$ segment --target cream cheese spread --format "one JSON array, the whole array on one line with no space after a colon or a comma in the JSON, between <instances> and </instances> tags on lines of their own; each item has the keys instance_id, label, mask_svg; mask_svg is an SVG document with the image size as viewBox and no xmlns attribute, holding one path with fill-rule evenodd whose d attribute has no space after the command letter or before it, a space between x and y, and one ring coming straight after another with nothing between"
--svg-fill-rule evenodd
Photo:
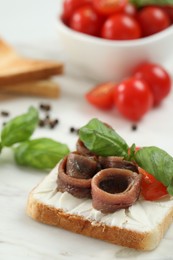
<instances>
[{"instance_id":1,"label":"cream cheese spread","mask_svg":"<svg viewBox=\"0 0 173 260\"><path fill-rule=\"evenodd\" d=\"M166 215L169 213L173 206L173 199L168 198L161 200L153 202L140 199L133 205L127 209L122 209L110 214L104 214L97 210L92 207L92 199L79 199L73 196L67 192L62 193L57 191L57 184L58 164L51 172L48 176L46 176L42 182L38 185L34 191L33 195L35 199L49 206L60 209L69 214L75 214L90 220L93 224L97 224L97 222L110 226L116 226L136 231L145 232L151 231L152 229L156 228L157 225L162 222Z\"/></svg>"}]
</instances>

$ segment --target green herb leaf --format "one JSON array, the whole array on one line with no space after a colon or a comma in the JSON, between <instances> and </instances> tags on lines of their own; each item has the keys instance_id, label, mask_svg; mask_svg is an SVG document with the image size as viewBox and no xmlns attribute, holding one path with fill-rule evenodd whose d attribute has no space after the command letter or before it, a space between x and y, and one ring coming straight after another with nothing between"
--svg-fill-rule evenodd
<instances>
[{"instance_id":1,"label":"green herb leaf","mask_svg":"<svg viewBox=\"0 0 173 260\"><path fill-rule=\"evenodd\" d=\"M132 145L129 149L129 155L127 159L128 160L130 161L134 160L134 156L136 151L136 146L137 145L133 144Z\"/></svg>"},{"instance_id":2,"label":"green herb leaf","mask_svg":"<svg viewBox=\"0 0 173 260\"><path fill-rule=\"evenodd\" d=\"M1 154L2 147L2 143L0 141L0 152Z\"/></svg>"},{"instance_id":3,"label":"green herb leaf","mask_svg":"<svg viewBox=\"0 0 173 260\"><path fill-rule=\"evenodd\" d=\"M39 169L50 169L54 167L60 159L61 159L70 152L68 147L64 144L58 142L48 138L41 138L33 140L27 141L21 144L14 150L15 158L16 162L20 165L29 166Z\"/></svg>"},{"instance_id":4,"label":"green herb leaf","mask_svg":"<svg viewBox=\"0 0 173 260\"><path fill-rule=\"evenodd\" d=\"M130 2L138 7L146 6L151 5L173 5L173 0L130 0Z\"/></svg>"},{"instance_id":5,"label":"green herb leaf","mask_svg":"<svg viewBox=\"0 0 173 260\"><path fill-rule=\"evenodd\" d=\"M7 146L7 147L11 146L16 143L23 142L21 141L26 141L31 136L38 124L39 117L38 116L38 112L35 108L31 107L30 107L27 113L21 115L16 117L8 122L4 127L2 131L1 136L2 147Z\"/></svg>"},{"instance_id":6,"label":"green herb leaf","mask_svg":"<svg viewBox=\"0 0 173 260\"><path fill-rule=\"evenodd\" d=\"M170 183L168 187L167 188L168 193L172 195L173 197L173 178L172 178Z\"/></svg>"},{"instance_id":7,"label":"green herb leaf","mask_svg":"<svg viewBox=\"0 0 173 260\"><path fill-rule=\"evenodd\" d=\"M83 127L79 129L79 135L80 139L88 149L98 155L105 156L114 155L121 156L125 158L128 156L128 146L126 142L111 128L107 126L103 123L97 119L92 119L88 124Z\"/></svg>"},{"instance_id":8,"label":"green herb leaf","mask_svg":"<svg viewBox=\"0 0 173 260\"><path fill-rule=\"evenodd\" d=\"M144 147L137 151L134 156L135 156L135 160L138 165L149 173L153 175L158 180L163 183L167 188L168 186L168 191L172 196L173 194L173 157L172 157L167 153L163 150L157 147L152 146L150 147Z\"/></svg>"}]
</instances>

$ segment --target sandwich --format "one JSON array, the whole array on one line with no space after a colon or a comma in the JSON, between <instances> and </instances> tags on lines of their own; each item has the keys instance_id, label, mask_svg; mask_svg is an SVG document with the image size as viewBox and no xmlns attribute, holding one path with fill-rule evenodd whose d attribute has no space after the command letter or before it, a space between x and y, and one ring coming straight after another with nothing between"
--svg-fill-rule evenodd
<instances>
[{"instance_id":1,"label":"sandwich","mask_svg":"<svg viewBox=\"0 0 173 260\"><path fill-rule=\"evenodd\" d=\"M2 94L15 95L13 94L21 95L40 96L42 97L55 98L59 97L60 91L59 85L55 82L51 81L50 77L54 76L59 75L63 73L63 64L59 62L56 62L44 60L28 59L30 58L23 57L16 52L11 46L7 44L4 40L0 39L0 93Z\"/></svg>"},{"instance_id":2,"label":"sandwich","mask_svg":"<svg viewBox=\"0 0 173 260\"><path fill-rule=\"evenodd\" d=\"M51 172L29 194L27 205L27 214L35 220L43 223L102 240L122 246L142 250L152 250L158 246L166 231L172 223L173 217L173 203L172 174L173 158L164 151L159 148L153 146L149 147L136 148L134 144L129 147L125 141L115 132L113 128L97 119L93 119L79 130L79 137L76 144L76 150L71 152L59 162ZM153 196L148 196L148 192L152 192Z\"/></svg>"}]
</instances>

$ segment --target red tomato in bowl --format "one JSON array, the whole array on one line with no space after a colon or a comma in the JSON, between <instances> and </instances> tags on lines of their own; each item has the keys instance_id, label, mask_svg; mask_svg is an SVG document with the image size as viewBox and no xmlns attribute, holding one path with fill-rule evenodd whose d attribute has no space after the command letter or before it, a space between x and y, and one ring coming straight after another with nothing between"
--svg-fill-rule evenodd
<instances>
[{"instance_id":1,"label":"red tomato in bowl","mask_svg":"<svg viewBox=\"0 0 173 260\"><path fill-rule=\"evenodd\" d=\"M132 17L122 13L120 14L119 14L111 16L107 19L103 25L101 32L102 39L103 38L111 40L129 40L136 39L140 38L141 34L141 30L139 25L137 21Z\"/></svg>"},{"instance_id":2,"label":"red tomato in bowl","mask_svg":"<svg viewBox=\"0 0 173 260\"><path fill-rule=\"evenodd\" d=\"M103 83L98 85L92 89L86 94L86 98L89 103L97 107L98 108L106 110L111 108L113 106L114 96L115 87L115 83L111 82L106 82L108 83Z\"/></svg>"},{"instance_id":3,"label":"red tomato in bowl","mask_svg":"<svg viewBox=\"0 0 173 260\"><path fill-rule=\"evenodd\" d=\"M135 17L137 13L137 9L135 5L130 3L131 2L127 3L124 7L122 11L124 12L122 13L124 13L131 16Z\"/></svg>"},{"instance_id":4,"label":"red tomato in bowl","mask_svg":"<svg viewBox=\"0 0 173 260\"><path fill-rule=\"evenodd\" d=\"M158 7L152 6L148 6L143 8L138 12L137 17L138 20L142 30L142 36L144 37L152 35L161 31L169 27L170 23L170 19L168 15L165 11Z\"/></svg>"},{"instance_id":5,"label":"red tomato in bowl","mask_svg":"<svg viewBox=\"0 0 173 260\"><path fill-rule=\"evenodd\" d=\"M149 63L145 63L140 65L134 70L134 75L137 79L141 79L146 81L148 84L153 94L154 100L154 106L158 106L163 99L170 93L171 87L171 79L169 75L165 69L161 66L156 64Z\"/></svg>"},{"instance_id":6,"label":"red tomato in bowl","mask_svg":"<svg viewBox=\"0 0 173 260\"><path fill-rule=\"evenodd\" d=\"M121 82L121 83L116 86L115 91L115 97L114 95L115 100L115 104L118 110L122 115L130 120L135 121L137 121L141 119L151 108L153 104L153 97L150 89L148 85L145 81L136 79L135 77L132 77L128 79Z\"/></svg>"},{"instance_id":7,"label":"red tomato in bowl","mask_svg":"<svg viewBox=\"0 0 173 260\"><path fill-rule=\"evenodd\" d=\"M95 9L96 9L99 14L108 16L112 14L116 13L120 11L124 8L127 3L127 0L93 0L93 5Z\"/></svg>"},{"instance_id":8,"label":"red tomato in bowl","mask_svg":"<svg viewBox=\"0 0 173 260\"><path fill-rule=\"evenodd\" d=\"M63 12L62 16L65 21L69 20L75 10L80 7L90 3L93 1L91 0L64 0L63 5Z\"/></svg>"},{"instance_id":9,"label":"red tomato in bowl","mask_svg":"<svg viewBox=\"0 0 173 260\"><path fill-rule=\"evenodd\" d=\"M173 23L173 6L169 5L165 6L161 6L162 10L164 10L168 15L170 19L171 23Z\"/></svg>"},{"instance_id":10,"label":"red tomato in bowl","mask_svg":"<svg viewBox=\"0 0 173 260\"><path fill-rule=\"evenodd\" d=\"M148 173L144 170L142 168L138 168L139 171L142 175L141 189L141 193L144 198L144 199L152 201L157 200L163 197L168 194L166 187L152 175Z\"/></svg>"},{"instance_id":11,"label":"red tomato in bowl","mask_svg":"<svg viewBox=\"0 0 173 260\"><path fill-rule=\"evenodd\" d=\"M88 5L79 8L75 11L71 17L69 24L71 29L72 29L79 32L94 36L98 36L100 33L100 28L102 23L101 19L94 9L90 6Z\"/></svg>"}]
</instances>

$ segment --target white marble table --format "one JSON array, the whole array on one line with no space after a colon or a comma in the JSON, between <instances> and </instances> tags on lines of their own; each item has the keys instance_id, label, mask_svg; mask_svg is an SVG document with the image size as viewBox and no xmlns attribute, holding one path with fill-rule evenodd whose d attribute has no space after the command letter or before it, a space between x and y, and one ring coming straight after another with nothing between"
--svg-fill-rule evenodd
<instances>
[{"instance_id":1,"label":"white marble table","mask_svg":"<svg viewBox=\"0 0 173 260\"><path fill-rule=\"evenodd\" d=\"M113 126L127 141L130 145L134 142L140 145L157 145L173 155L173 122L172 118L173 100L173 93L168 97L160 108L151 111L140 123L137 131L131 131L131 123L121 118L115 110L109 112L102 112L93 108L86 103L83 96L86 91L95 84L93 81L82 78L80 71L77 72L70 64L66 62L66 58L63 52L56 34L55 23L58 4L58 0L53 0L49 1L43 0L0 0L0 35L15 47L17 51L27 56L48 59L60 60L64 62L67 70L63 76L55 78L60 84L62 89L61 98L57 100L47 100L39 98L15 98L0 101L0 111L5 110L10 111L10 118L27 110L30 105L37 107L43 102L50 103L52 107L52 116L59 118L60 122L58 126L53 130L43 129L37 129L34 135L36 137L40 136L51 137L55 139L68 144L70 149L74 149L77 136L69 132L70 126L80 127L93 117L97 117ZM31 190L47 173L23 167L16 166L14 162L12 152L8 149L4 149L0 155L0 260L55 260L67 259L78 260L107 259L111 260L116 259L155 259L168 260L173 259L172 247L173 241L173 225L168 231L165 237L158 248L154 252L144 253L120 247L78 235L59 229L48 226L35 222L28 217L25 212L28 194ZM0 120L0 129L5 120L1 115Z\"/></svg>"}]
</instances>

